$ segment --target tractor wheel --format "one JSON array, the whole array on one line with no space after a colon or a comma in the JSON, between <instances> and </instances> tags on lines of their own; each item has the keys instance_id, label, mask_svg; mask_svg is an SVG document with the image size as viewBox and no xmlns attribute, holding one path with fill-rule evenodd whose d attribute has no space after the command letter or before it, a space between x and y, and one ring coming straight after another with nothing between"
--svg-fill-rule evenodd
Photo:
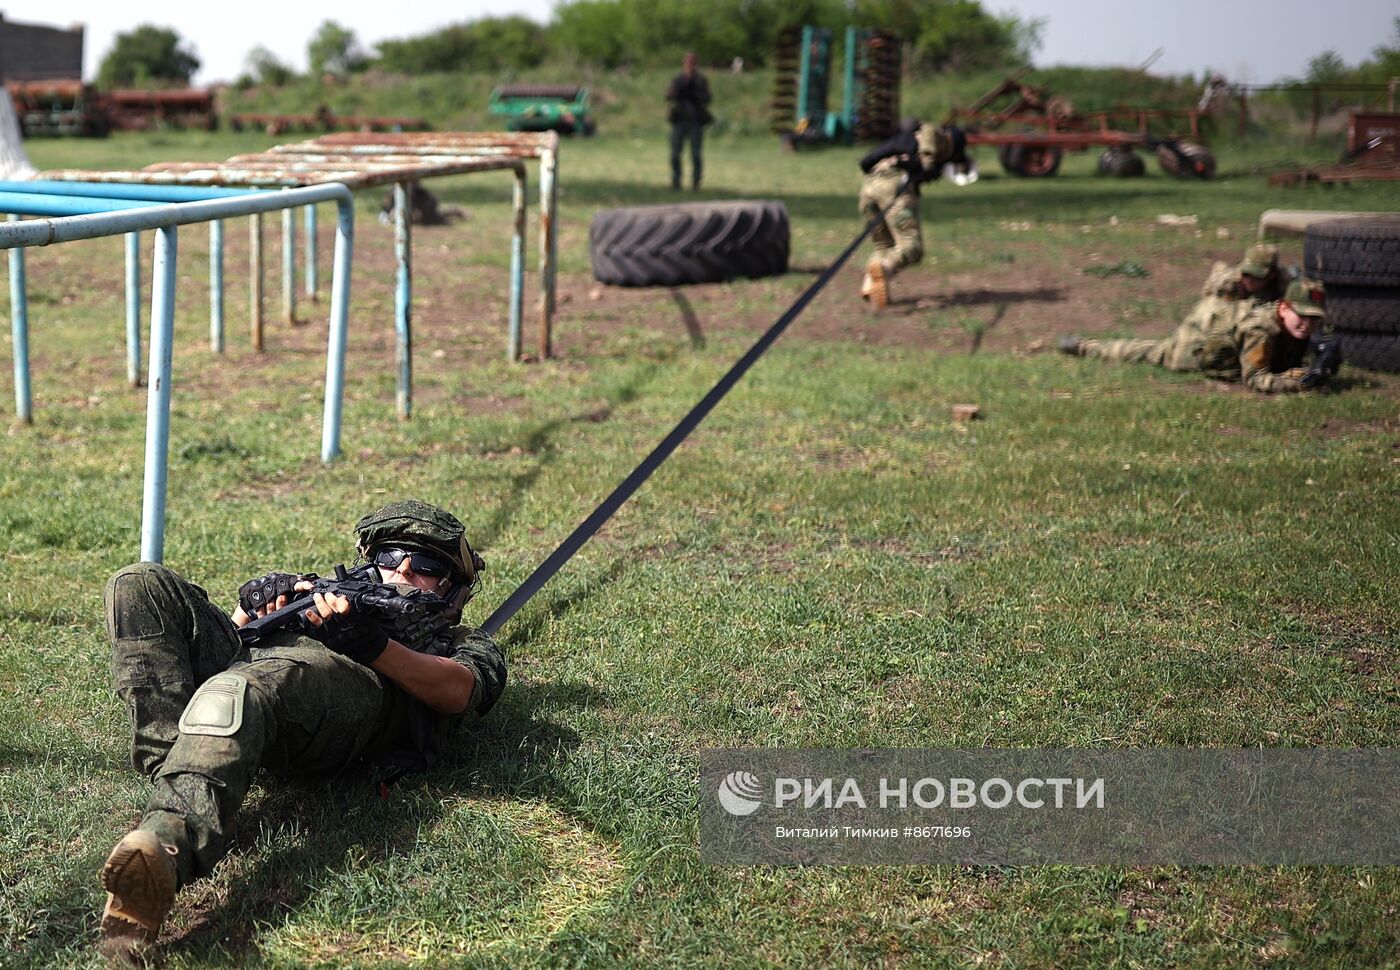
<instances>
[{"instance_id":1,"label":"tractor wheel","mask_svg":"<svg viewBox=\"0 0 1400 970\"><path fill-rule=\"evenodd\" d=\"M1129 148L1111 147L1104 151L1098 161L1098 174L1116 177L1138 177L1145 174L1145 164L1142 158Z\"/></svg>"},{"instance_id":2,"label":"tractor wheel","mask_svg":"<svg viewBox=\"0 0 1400 970\"><path fill-rule=\"evenodd\" d=\"M626 286L670 286L781 274L787 270L790 248L790 229L787 211L783 203L766 201L737 201L632 207L600 211L590 225L590 249L594 275L600 282Z\"/></svg>"},{"instance_id":3,"label":"tractor wheel","mask_svg":"<svg viewBox=\"0 0 1400 970\"><path fill-rule=\"evenodd\" d=\"M1377 217L1342 218L1315 223L1307 228L1304 249L1304 269L1306 274L1317 278L1327 285L1338 284L1361 287L1400 287L1400 214Z\"/></svg>"},{"instance_id":4,"label":"tractor wheel","mask_svg":"<svg viewBox=\"0 0 1400 970\"><path fill-rule=\"evenodd\" d=\"M1004 169L1009 173L1018 177L1048 177L1057 173L1063 155L1060 149L1050 146L1018 145L1004 145L999 153L999 157Z\"/></svg>"},{"instance_id":5,"label":"tractor wheel","mask_svg":"<svg viewBox=\"0 0 1400 970\"><path fill-rule=\"evenodd\" d=\"M1157 156L1160 167L1167 174L1183 178L1197 178L1205 180L1213 178L1216 170L1216 160L1212 153L1202 146L1192 143L1182 141L1171 144L1161 144L1157 150Z\"/></svg>"},{"instance_id":6,"label":"tractor wheel","mask_svg":"<svg viewBox=\"0 0 1400 970\"><path fill-rule=\"evenodd\" d=\"M1344 363L1363 369L1392 373L1400 373L1400 336L1337 330L1342 342L1342 356Z\"/></svg>"},{"instance_id":7,"label":"tractor wheel","mask_svg":"<svg viewBox=\"0 0 1400 970\"><path fill-rule=\"evenodd\" d=\"M1400 335L1400 287L1358 287L1325 283L1326 321L1335 329L1383 335Z\"/></svg>"}]
</instances>

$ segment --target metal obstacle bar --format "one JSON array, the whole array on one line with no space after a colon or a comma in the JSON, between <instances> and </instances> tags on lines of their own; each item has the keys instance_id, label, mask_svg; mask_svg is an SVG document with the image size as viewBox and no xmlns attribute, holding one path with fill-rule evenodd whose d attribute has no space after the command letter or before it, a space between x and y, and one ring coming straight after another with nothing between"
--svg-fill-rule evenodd
<instances>
[{"instance_id":1,"label":"metal obstacle bar","mask_svg":"<svg viewBox=\"0 0 1400 970\"><path fill-rule=\"evenodd\" d=\"M147 230L156 230L141 536L141 560L159 562L163 557L169 440L169 427L178 226L292 208L322 202L336 202L339 212L335 247L321 450L322 462L329 462L339 454L353 238L353 202L349 188L340 184L326 184L273 192L242 193L234 197L156 204L141 200L89 196L83 201L34 193L0 193L0 211L14 212L43 207L86 207L86 213L0 224L0 249L10 250L12 306L18 311L26 308L22 296L24 285L23 248L116 235L130 235ZM17 410L22 421L30 421L27 311L11 313L14 336Z\"/></svg>"},{"instance_id":2,"label":"metal obstacle bar","mask_svg":"<svg viewBox=\"0 0 1400 970\"><path fill-rule=\"evenodd\" d=\"M538 159L540 163L540 218L539 259L541 282L539 305L539 355L543 360L552 357L552 327L556 309L558 242L556 213L560 138L556 131L542 132L413 132L368 134L347 132L328 134L309 141L270 148L267 154L298 155L332 154L343 157L369 157L385 154L423 159L459 155ZM515 339L509 351L512 361L520 356L519 334L515 331ZM516 206L517 219L523 219L523 206ZM514 238L522 241L523 227Z\"/></svg>"},{"instance_id":3,"label":"metal obstacle bar","mask_svg":"<svg viewBox=\"0 0 1400 970\"><path fill-rule=\"evenodd\" d=\"M526 179L523 158L542 158L542 205L548 208L542 215L542 357L550 353L549 329L554 307L553 264L558 244L553 231L554 170L559 136L552 132L525 137L459 133L433 136L433 141L417 145L399 145L404 135L349 135L351 139L387 140L385 145L367 146L342 142L344 135L272 149L267 152L235 156L220 163L181 162L156 164L135 172L92 172L64 170L43 173L53 179L172 186L245 186L269 188L339 182L354 190L392 183L396 196L395 244L397 271L395 309L398 414L402 420L410 417L412 404L411 253L411 207L405 204L412 183L431 177L508 169L516 175L507 351L511 360L519 359L523 285ZM255 216L251 231L253 344L259 350L262 344L261 293L261 228ZM283 310L289 319L295 315L294 222L283 215ZM308 215L307 266L315 267L314 215ZM211 288L211 333L214 329L214 294Z\"/></svg>"},{"instance_id":4,"label":"metal obstacle bar","mask_svg":"<svg viewBox=\"0 0 1400 970\"><path fill-rule=\"evenodd\" d=\"M136 204L162 202L183 202L246 196L252 190L198 187L103 184L36 179L22 182L0 182L0 193L40 194L46 196L114 200L134 200ZM128 382L133 387L140 385L140 248L139 233L129 233L125 237ZM211 348L216 352L223 351L223 221L215 220L210 223L210 276ZM12 289L12 315L27 315L27 291L22 286ZM18 210L30 215L57 215L61 212L28 210ZM315 206L310 206L307 211L314 214Z\"/></svg>"}]
</instances>

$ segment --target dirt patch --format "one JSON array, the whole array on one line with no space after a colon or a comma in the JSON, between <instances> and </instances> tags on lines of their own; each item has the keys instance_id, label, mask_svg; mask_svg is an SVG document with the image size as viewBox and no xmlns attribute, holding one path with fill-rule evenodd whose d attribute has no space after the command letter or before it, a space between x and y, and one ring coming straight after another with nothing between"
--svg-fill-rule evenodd
<instances>
[{"instance_id":1,"label":"dirt patch","mask_svg":"<svg viewBox=\"0 0 1400 970\"><path fill-rule=\"evenodd\" d=\"M1354 420L1332 417L1323 420L1315 430L1315 436L1325 439L1334 439L1362 435L1385 434L1400 434L1400 419L1389 417L1371 420ZM1400 449L1400 439L1392 446Z\"/></svg>"},{"instance_id":2,"label":"dirt patch","mask_svg":"<svg viewBox=\"0 0 1400 970\"><path fill-rule=\"evenodd\" d=\"M1188 305L1210 267L1203 261L1157 262L1149 280L1066 271L1063 247L1028 243L1018 247L1014 261L972 272L944 273L935 254L892 280L892 304L879 313L859 298L862 253L845 266L794 322L785 340L839 342L963 353L1037 353L1053 347L1059 334L1157 336L1175 327L1173 308ZM602 287L587 273L559 274L553 339L554 363L537 371L540 379L556 379L559 368L601 355L670 354L679 345L702 347L715 334L738 332L758 336L808 288L820 267L806 266L781 277L671 288ZM320 292L314 302L299 291L295 325L282 320L280 240L272 230L265 234L264 353L252 351L249 336L247 232L226 234L225 287L226 351L217 357L208 348L208 293L202 279L181 279L174 374L183 388L211 398L250 400L269 396L284 380L277 361L304 360L308 373L317 372L326 347L333 228L323 221L320 238ZM433 376L504 356L510 291L507 269L468 263L460 227L415 232L412 331L416 405L456 404L483 413L516 410L523 402L483 386L450 392ZM370 223L357 236L349 340L348 391L367 381L381 383L397 369L394 319L395 269L392 234ZM97 255L92 247L72 246L46 253L31 274L31 299L58 306L35 305L36 316L68 314L71 303L101 319L123 320L124 306L119 277L108 285L75 289L71 279L84 277ZM35 368L110 375L124 368L122 327L117 323L97 338L112 354L79 361L61 359L36 340ZM538 272L529 272L525 281L523 350L537 359L541 350ZM207 239L195 232L184 246L182 266L200 266L207 258ZM1395 431L1400 425L1329 424L1318 430L1325 435ZM1199 394L1229 391L1229 386L1200 381ZM1096 256L1086 245L1080 262L1089 266Z\"/></svg>"}]
</instances>

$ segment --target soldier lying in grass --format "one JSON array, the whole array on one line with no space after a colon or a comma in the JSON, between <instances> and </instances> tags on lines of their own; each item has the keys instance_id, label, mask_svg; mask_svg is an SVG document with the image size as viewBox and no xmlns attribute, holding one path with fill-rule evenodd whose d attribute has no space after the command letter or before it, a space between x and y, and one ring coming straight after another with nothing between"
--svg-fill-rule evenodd
<instances>
[{"instance_id":1,"label":"soldier lying in grass","mask_svg":"<svg viewBox=\"0 0 1400 970\"><path fill-rule=\"evenodd\" d=\"M1239 381L1254 390L1269 393L1309 390L1325 385L1340 365L1339 345L1333 337L1317 341L1311 366L1304 367L1313 333L1325 323L1323 284L1300 278L1289 285L1281 301L1260 304L1251 299L1225 299L1215 295L1204 296L1173 334L1165 339L1082 340L1074 336L1062 337L1059 346L1062 353L1121 361L1144 361L1178 371L1197 372L1222 380Z\"/></svg>"},{"instance_id":2,"label":"soldier lying in grass","mask_svg":"<svg viewBox=\"0 0 1400 970\"><path fill-rule=\"evenodd\" d=\"M109 894L100 928L108 950L119 956L154 941L181 887L211 872L227 850L245 794L259 769L297 778L360 769L380 784L433 763L450 723L463 714L489 711L504 687L507 672L501 651L485 633L456 624L485 564L468 545L457 518L432 505L405 500L382 508L357 522L358 552L374 568L365 568L367 594L435 603L441 622L411 645L390 637L376 616L347 596L314 590L313 578L274 572L243 585L232 617L210 603L204 590L159 564L139 563L118 571L106 588L106 619L112 647L114 684L132 719L132 765L151 780L152 790L138 827L115 844L99 876ZM287 625L262 633L270 614L288 605L288 597L311 593L310 608L285 611Z\"/></svg>"}]
</instances>

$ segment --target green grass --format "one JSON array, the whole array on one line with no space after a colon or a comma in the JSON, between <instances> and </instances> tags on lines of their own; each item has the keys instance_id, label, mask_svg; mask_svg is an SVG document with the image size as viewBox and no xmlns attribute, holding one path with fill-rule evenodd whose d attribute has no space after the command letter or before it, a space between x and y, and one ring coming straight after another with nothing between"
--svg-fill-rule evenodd
<instances>
[{"instance_id":1,"label":"green grass","mask_svg":"<svg viewBox=\"0 0 1400 970\"><path fill-rule=\"evenodd\" d=\"M1059 357L809 339L800 321L619 515L503 630L512 682L492 715L463 729L441 768L379 799L356 780L255 789L237 848L215 875L180 898L164 953L168 967L388 964L515 966L869 965L1395 965L1400 881L1392 868L707 868L697 858L697 749L709 746L1391 746L1400 731L1396 380L1345 369L1342 393L1276 399L1217 391L1191 377ZM510 180L486 175L432 184L468 221L416 234L417 407L411 423L393 419L391 237L361 212L343 461L318 463L321 324L269 331L270 354L255 357L232 332L226 361L205 350L203 233L182 232L166 561L229 604L240 581L274 566L326 569L348 553L354 519L389 498L412 494L457 510L489 562L485 591L468 613L483 618L584 516L812 278L805 273L694 292L705 339L690 339L665 292L594 304L587 297L587 217L599 207L667 199L663 133L567 143L561 164L562 360L529 366L503 363L500 306ZM140 811L143 784L126 768L125 715L109 692L101 585L137 552L145 396L124 386L120 242L106 240L30 252L36 423L0 435L0 545L9 577L0 613L0 965L92 966L100 860ZM1081 287L1083 266L1132 260L1153 276L1121 278L1121 323L1149 331L1193 296L1160 283L1161 272L1239 250L1264 207L1396 208L1396 190L1383 184L1327 192L1273 189L1251 172L1283 151L1269 145L1222 152L1220 182L1095 179L1090 156L1070 157L1059 177L1038 182L987 176L972 188L933 187L925 198L928 275L1023 272ZM856 232L854 148L784 156L768 138L713 138L705 197L782 197L793 215L795 264L823 266ZM222 134L28 144L39 166L102 166L231 154L261 142ZM962 349L985 329L972 310L927 310L928 325ZM978 402L985 420L953 423L950 406ZM1199 216L1196 227L1158 224L1162 213ZM1048 305L1046 333L1074 328Z\"/></svg>"}]
</instances>

